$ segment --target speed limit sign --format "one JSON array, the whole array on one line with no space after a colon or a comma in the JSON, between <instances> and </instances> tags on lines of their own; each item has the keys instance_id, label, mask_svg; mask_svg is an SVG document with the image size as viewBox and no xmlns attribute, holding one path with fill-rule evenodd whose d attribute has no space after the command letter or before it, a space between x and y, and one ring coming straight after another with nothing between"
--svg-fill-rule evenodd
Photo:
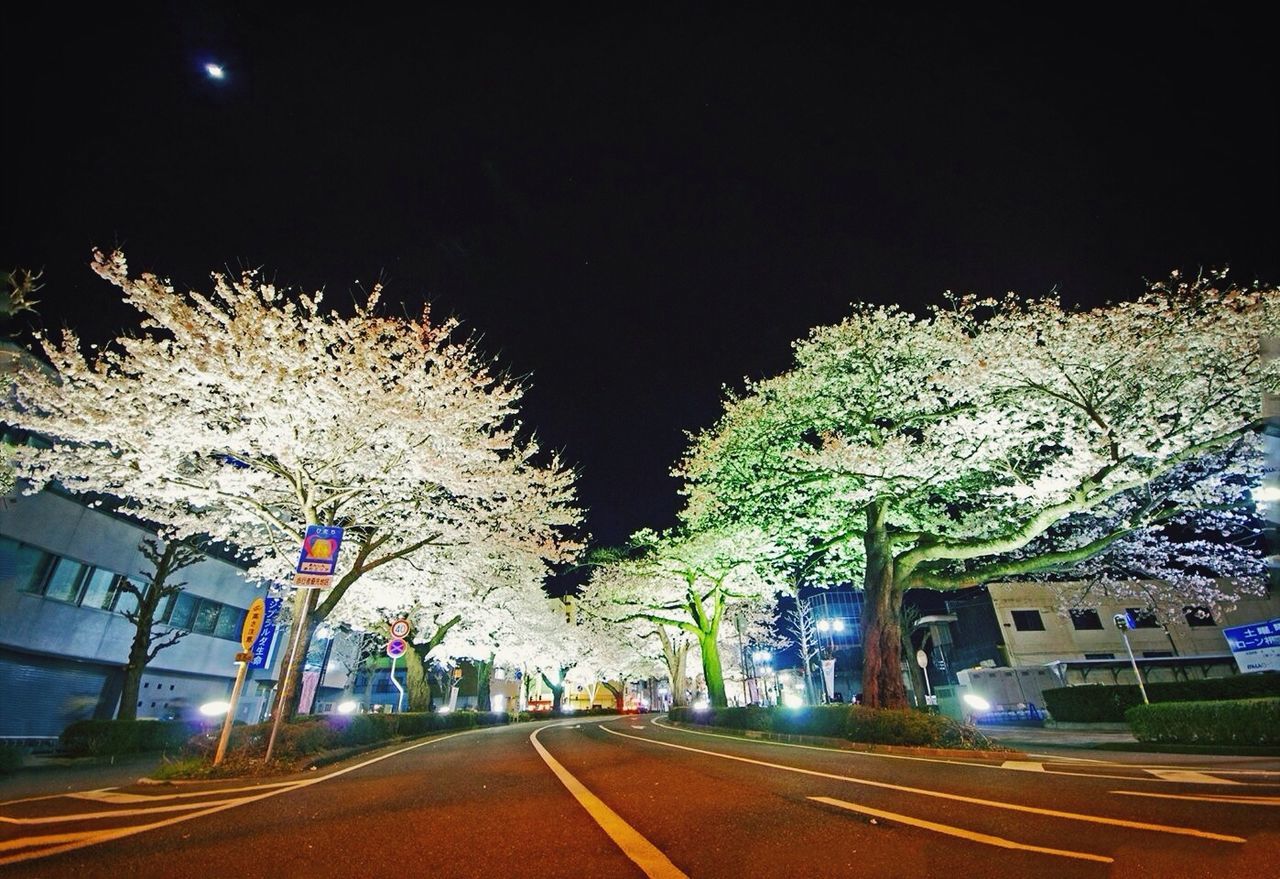
<instances>
[{"instance_id":1,"label":"speed limit sign","mask_svg":"<svg viewBox=\"0 0 1280 879\"><path fill-rule=\"evenodd\" d=\"M410 633L410 624L408 620L401 618L391 623L390 631L392 638L397 639L405 638Z\"/></svg>"}]
</instances>

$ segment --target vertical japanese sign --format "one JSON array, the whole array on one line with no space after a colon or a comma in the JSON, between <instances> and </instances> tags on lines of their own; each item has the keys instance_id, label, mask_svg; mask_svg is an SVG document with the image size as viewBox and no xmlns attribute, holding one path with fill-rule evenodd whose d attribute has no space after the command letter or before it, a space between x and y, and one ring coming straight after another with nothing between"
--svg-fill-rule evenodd
<instances>
[{"instance_id":1,"label":"vertical japanese sign","mask_svg":"<svg viewBox=\"0 0 1280 879\"><path fill-rule=\"evenodd\" d=\"M309 525L306 530L298 563L296 567L293 582L294 586L300 588L327 588L331 585L337 566L338 557L343 536L343 528L335 526Z\"/></svg>"},{"instance_id":2,"label":"vertical japanese sign","mask_svg":"<svg viewBox=\"0 0 1280 879\"><path fill-rule=\"evenodd\" d=\"M261 628L248 651L251 655L250 668L263 669L267 666L275 633L277 617L284 600L278 597L267 597L264 601L264 620Z\"/></svg>"}]
</instances>

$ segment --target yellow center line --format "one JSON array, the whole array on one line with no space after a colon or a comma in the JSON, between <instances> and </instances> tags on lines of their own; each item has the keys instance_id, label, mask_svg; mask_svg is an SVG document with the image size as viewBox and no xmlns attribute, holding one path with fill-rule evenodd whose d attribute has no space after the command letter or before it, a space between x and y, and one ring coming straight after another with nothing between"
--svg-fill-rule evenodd
<instances>
[{"instance_id":1,"label":"yellow center line","mask_svg":"<svg viewBox=\"0 0 1280 879\"><path fill-rule=\"evenodd\" d=\"M0 842L0 852L32 847L42 845L54 845L92 837L98 835L94 830L69 833L30 837L24 837ZM13 861L6 861L2 863L9 863Z\"/></svg>"},{"instance_id":2,"label":"yellow center line","mask_svg":"<svg viewBox=\"0 0 1280 879\"><path fill-rule=\"evenodd\" d=\"M674 865L663 852L651 843L587 788L548 752L538 739L539 734L548 726L532 732L529 740L539 755L578 802L621 850L651 879L688 879L687 875Z\"/></svg>"},{"instance_id":3,"label":"yellow center line","mask_svg":"<svg viewBox=\"0 0 1280 879\"><path fill-rule=\"evenodd\" d=\"M1020 843L1000 837L979 833L961 828L929 821L828 797L808 797L808 799L852 811L858 812L951 836L1001 848L1026 851L1105 863L1113 863L1113 858L1095 854L1050 848Z\"/></svg>"},{"instance_id":4,"label":"yellow center line","mask_svg":"<svg viewBox=\"0 0 1280 879\"><path fill-rule=\"evenodd\" d=\"M601 729L610 734L651 744L779 770L954 801L1039 815L1121 827L1195 837L1235 843L1245 843L1245 838L1190 828L1142 822L1049 809L977 798L928 789L924 789L806 769L692 747L624 733L602 725Z\"/></svg>"}]
</instances>

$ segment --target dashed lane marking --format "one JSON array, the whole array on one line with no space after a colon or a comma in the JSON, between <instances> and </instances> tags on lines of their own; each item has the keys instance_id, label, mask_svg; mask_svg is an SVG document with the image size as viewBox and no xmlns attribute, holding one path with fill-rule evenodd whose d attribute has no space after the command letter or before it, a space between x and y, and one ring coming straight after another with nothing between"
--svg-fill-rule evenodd
<instances>
[{"instance_id":1,"label":"dashed lane marking","mask_svg":"<svg viewBox=\"0 0 1280 879\"><path fill-rule=\"evenodd\" d=\"M1217 795L1213 794L1196 795L1182 794L1167 794L1152 792L1114 790L1109 793L1120 795L1170 799L1204 802L1211 802L1269 806L1280 806L1280 797L1226 794Z\"/></svg>"},{"instance_id":2,"label":"dashed lane marking","mask_svg":"<svg viewBox=\"0 0 1280 879\"><path fill-rule=\"evenodd\" d=\"M605 726L600 726L606 733L646 743L794 773L848 782L877 788L894 790L942 799L1033 814L1099 824L1202 838L1225 842L1244 843L1245 838L1185 827L1157 824L1056 810L978 798L929 789L924 789L784 765L745 757L686 746L621 732Z\"/></svg>"},{"instance_id":3,"label":"dashed lane marking","mask_svg":"<svg viewBox=\"0 0 1280 879\"><path fill-rule=\"evenodd\" d=\"M1200 772L1176 769L1158 769L1152 768L1143 770L1161 779L1167 781L1183 783L1230 785L1241 785L1239 781L1217 778Z\"/></svg>"},{"instance_id":4,"label":"dashed lane marking","mask_svg":"<svg viewBox=\"0 0 1280 879\"><path fill-rule=\"evenodd\" d=\"M539 755L565 787L618 847L651 879L688 879L687 875L676 867L661 850L655 846L588 789L548 752L538 739L541 728L531 733L529 740Z\"/></svg>"},{"instance_id":5,"label":"dashed lane marking","mask_svg":"<svg viewBox=\"0 0 1280 879\"><path fill-rule=\"evenodd\" d=\"M828 797L808 797L810 800L852 811L967 840L1006 849L1019 850L1104 863L1113 863L1113 858L1089 853L1043 847L1021 843L1004 838L976 832L950 825L942 824Z\"/></svg>"}]
</instances>

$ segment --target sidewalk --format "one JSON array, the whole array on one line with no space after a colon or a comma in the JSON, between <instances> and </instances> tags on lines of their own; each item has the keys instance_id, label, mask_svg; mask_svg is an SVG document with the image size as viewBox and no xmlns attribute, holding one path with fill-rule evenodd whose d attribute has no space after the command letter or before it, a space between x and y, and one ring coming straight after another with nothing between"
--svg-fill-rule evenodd
<instances>
[{"instance_id":1,"label":"sidewalk","mask_svg":"<svg viewBox=\"0 0 1280 879\"><path fill-rule=\"evenodd\" d=\"M1005 726L1001 725L979 725L980 731L989 737L1012 747L1029 748L1057 747L1062 748L1091 748L1100 744L1136 743L1135 737L1128 730L1100 729L1073 729Z\"/></svg>"},{"instance_id":2,"label":"sidewalk","mask_svg":"<svg viewBox=\"0 0 1280 879\"><path fill-rule=\"evenodd\" d=\"M0 802L132 784L154 771L161 761L159 754L143 754L96 758L92 757L73 758L44 756L29 756L21 769L9 775L0 775Z\"/></svg>"}]
</instances>

